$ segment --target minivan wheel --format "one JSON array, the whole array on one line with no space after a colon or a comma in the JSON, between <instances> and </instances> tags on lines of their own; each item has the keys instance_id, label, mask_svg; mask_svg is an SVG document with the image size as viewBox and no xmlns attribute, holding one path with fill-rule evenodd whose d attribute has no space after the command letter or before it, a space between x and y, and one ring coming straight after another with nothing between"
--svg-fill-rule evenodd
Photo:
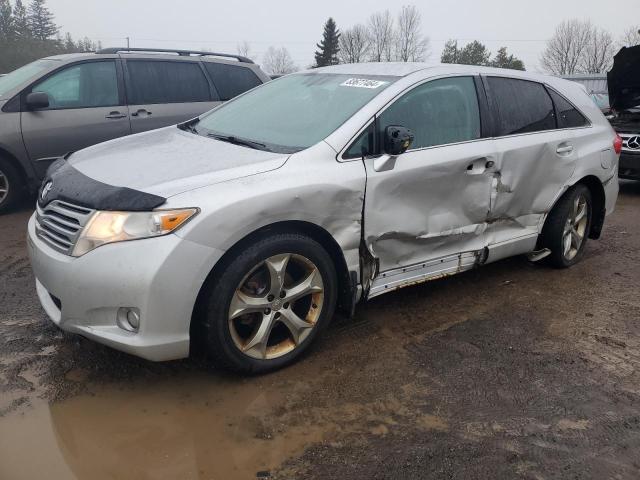
<instances>
[{"instance_id":1,"label":"minivan wheel","mask_svg":"<svg viewBox=\"0 0 640 480\"><path fill-rule=\"evenodd\" d=\"M592 215L592 200L590 191L585 185L579 184L568 190L551 211L546 221L542 234L542 245L552 251L548 258L548 263L557 268L566 268L578 262L583 255L591 225Z\"/></svg>"},{"instance_id":2,"label":"minivan wheel","mask_svg":"<svg viewBox=\"0 0 640 480\"><path fill-rule=\"evenodd\" d=\"M295 233L282 233L263 239L250 246L234 258L209 286L204 299L206 307L201 318L200 347L216 364L228 369L248 373L262 373L280 368L292 362L304 352L329 322L334 314L337 292L337 277L331 258L321 245L309 237Z\"/></svg>"},{"instance_id":3,"label":"minivan wheel","mask_svg":"<svg viewBox=\"0 0 640 480\"><path fill-rule=\"evenodd\" d=\"M24 187L21 176L16 168L11 163L0 157L0 214L4 213L12 209L23 194Z\"/></svg>"}]
</instances>

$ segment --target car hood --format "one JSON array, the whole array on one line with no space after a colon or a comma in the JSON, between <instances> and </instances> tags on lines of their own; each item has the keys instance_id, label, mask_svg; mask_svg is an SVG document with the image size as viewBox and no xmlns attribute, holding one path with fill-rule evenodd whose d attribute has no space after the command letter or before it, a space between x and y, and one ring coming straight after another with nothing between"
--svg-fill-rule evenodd
<instances>
[{"instance_id":1,"label":"car hood","mask_svg":"<svg viewBox=\"0 0 640 480\"><path fill-rule=\"evenodd\" d=\"M610 106L617 111L625 110L640 105L640 45L632 47L624 47L615 55L613 67L607 74Z\"/></svg>"},{"instance_id":2,"label":"car hood","mask_svg":"<svg viewBox=\"0 0 640 480\"><path fill-rule=\"evenodd\" d=\"M174 126L109 141L77 152L70 156L68 161L71 166L85 176L111 186L122 187L167 198L196 188L256 174L279 168L287 161L288 154L267 152L224 142L185 131Z\"/></svg>"}]
</instances>

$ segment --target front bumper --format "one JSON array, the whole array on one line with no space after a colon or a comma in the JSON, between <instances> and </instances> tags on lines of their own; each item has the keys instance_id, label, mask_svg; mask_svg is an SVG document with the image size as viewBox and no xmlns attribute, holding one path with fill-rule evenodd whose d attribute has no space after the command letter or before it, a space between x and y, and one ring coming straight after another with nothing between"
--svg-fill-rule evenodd
<instances>
[{"instance_id":1,"label":"front bumper","mask_svg":"<svg viewBox=\"0 0 640 480\"><path fill-rule=\"evenodd\" d=\"M640 154L635 154L627 153L623 151L620 156L619 165L619 178L640 180Z\"/></svg>"},{"instance_id":2,"label":"front bumper","mask_svg":"<svg viewBox=\"0 0 640 480\"><path fill-rule=\"evenodd\" d=\"M64 330L79 334L119 350L154 361L178 359L189 355L189 330L192 312L198 293L208 274L224 252L189 241L175 235L103 245L81 257L76 258L57 252L35 236L35 216L31 216L28 226L28 250L35 276L37 293L44 310L54 323ZM135 334L118 327L116 320L119 307L132 307L140 310L140 328Z\"/></svg>"}]
</instances>

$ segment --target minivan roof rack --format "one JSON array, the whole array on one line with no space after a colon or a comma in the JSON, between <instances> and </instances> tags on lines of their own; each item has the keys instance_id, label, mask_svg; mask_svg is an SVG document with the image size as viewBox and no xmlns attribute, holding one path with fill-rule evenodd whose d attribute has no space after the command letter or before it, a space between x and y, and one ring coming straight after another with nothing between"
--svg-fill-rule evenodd
<instances>
[{"instance_id":1,"label":"minivan roof rack","mask_svg":"<svg viewBox=\"0 0 640 480\"><path fill-rule=\"evenodd\" d=\"M198 56L214 56L228 58L233 58L243 63L255 63L250 59L240 55L221 53L189 50L171 49L145 48L130 48L124 47L122 48L114 47L104 48L95 52L98 54L113 54L131 52L169 53L174 53L180 56L189 56L193 55Z\"/></svg>"}]
</instances>

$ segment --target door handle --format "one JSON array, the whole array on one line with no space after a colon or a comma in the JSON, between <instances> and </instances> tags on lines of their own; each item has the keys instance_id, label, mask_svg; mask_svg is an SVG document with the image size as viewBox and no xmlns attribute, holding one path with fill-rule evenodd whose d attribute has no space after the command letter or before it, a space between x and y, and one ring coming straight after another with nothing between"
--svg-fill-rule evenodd
<instances>
[{"instance_id":1,"label":"door handle","mask_svg":"<svg viewBox=\"0 0 640 480\"><path fill-rule=\"evenodd\" d=\"M131 116L137 117L138 116L141 114L147 113L145 114L147 115L151 115L152 113L152 112L145 109L140 109L136 111L132 113L131 112Z\"/></svg>"},{"instance_id":2,"label":"door handle","mask_svg":"<svg viewBox=\"0 0 640 480\"><path fill-rule=\"evenodd\" d=\"M569 154L573 151L573 146L571 145L563 145L565 146L560 146L556 149L556 153L560 155Z\"/></svg>"},{"instance_id":3,"label":"door handle","mask_svg":"<svg viewBox=\"0 0 640 480\"><path fill-rule=\"evenodd\" d=\"M113 111L104 117L107 119L119 119L124 118L127 116L118 111Z\"/></svg>"}]
</instances>

